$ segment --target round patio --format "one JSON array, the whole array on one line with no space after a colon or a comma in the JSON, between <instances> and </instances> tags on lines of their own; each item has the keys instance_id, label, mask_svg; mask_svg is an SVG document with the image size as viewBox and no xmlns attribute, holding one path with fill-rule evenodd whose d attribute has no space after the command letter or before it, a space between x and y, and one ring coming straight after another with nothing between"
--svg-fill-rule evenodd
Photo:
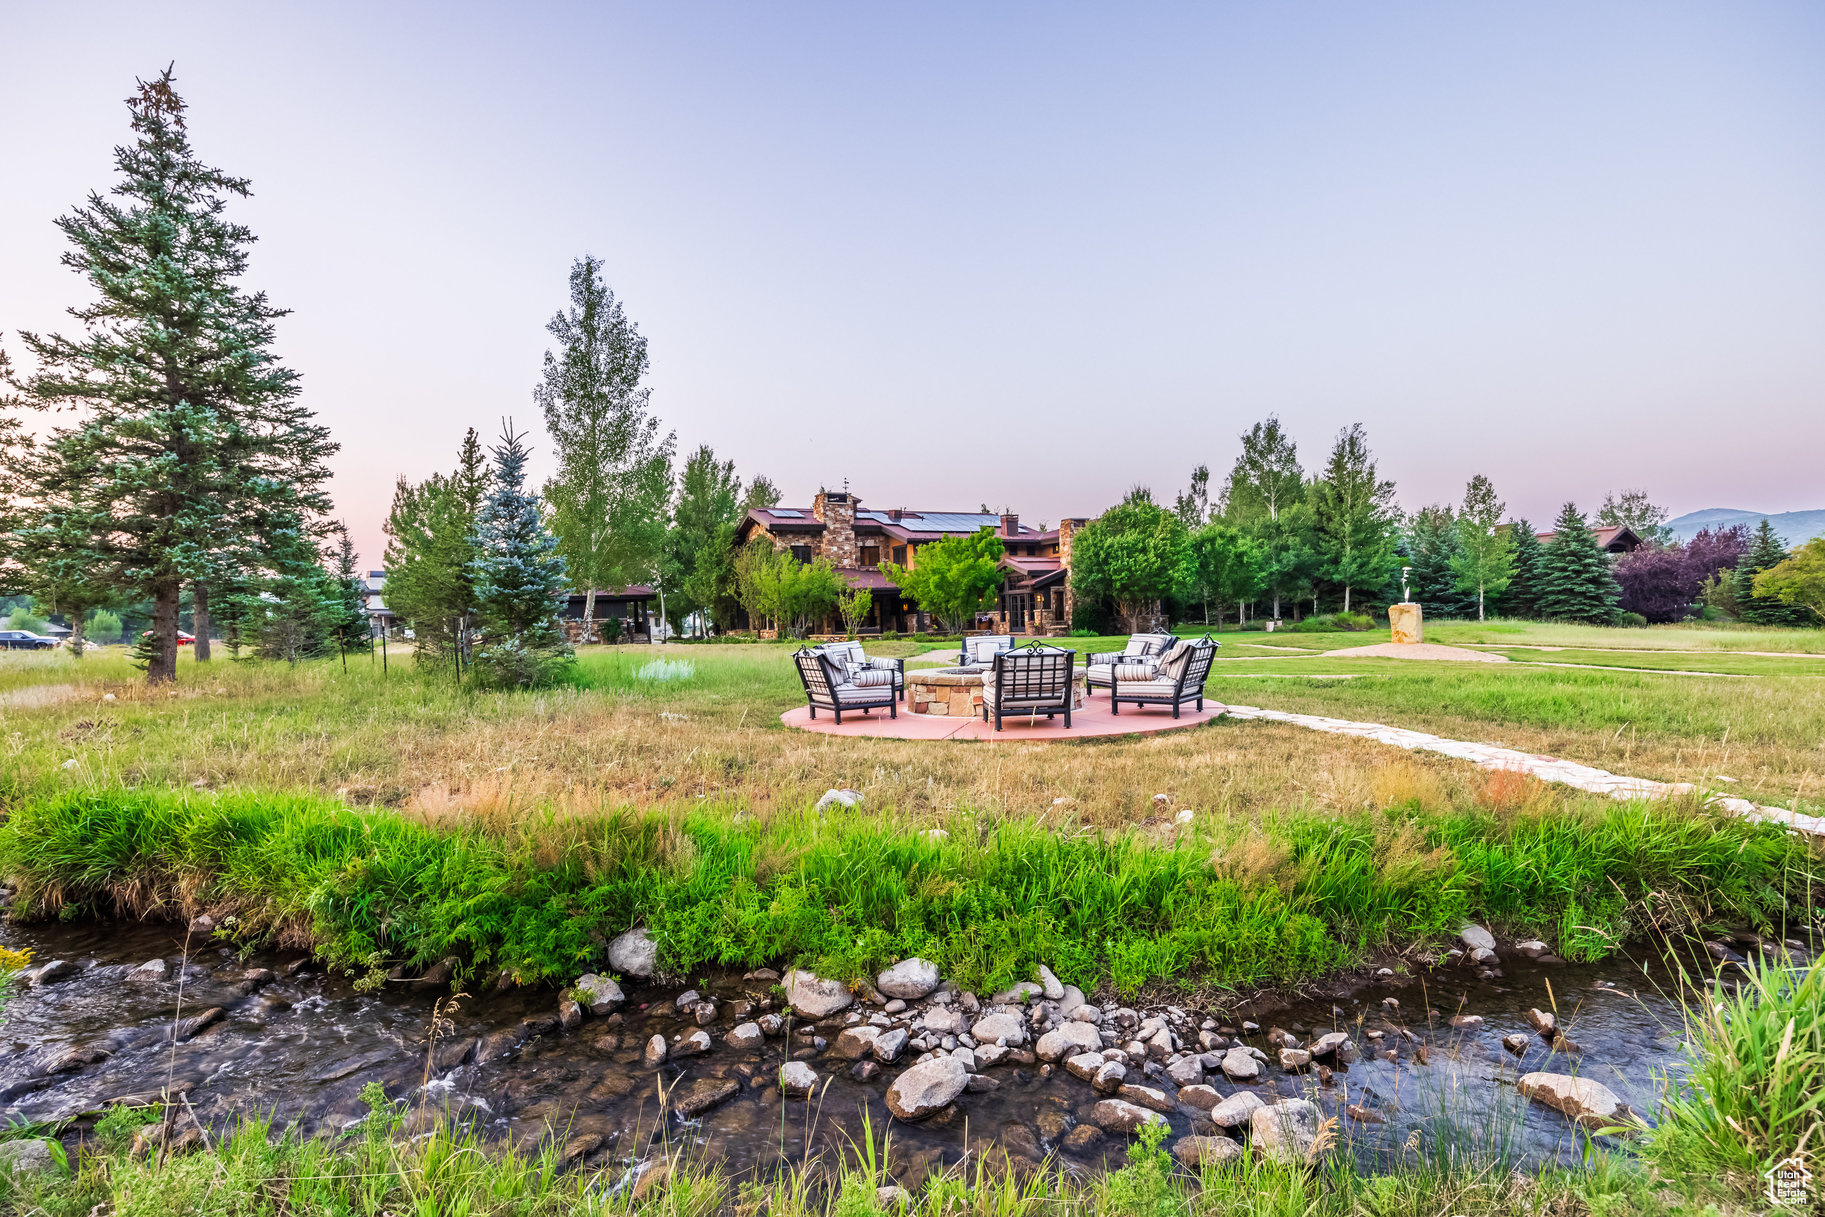
<instances>
[{"instance_id":1,"label":"round patio","mask_svg":"<svg viewBox=\"0 0 1825 1217\"><path fill-rule=\"evenodd\" d=\"M811 719L808 706L797 706L780 716L786 726L827 735L917 740L975 740L1032 742L1053 742L1152 734L1204 725L1227 711L1225 705L1206 699L1203 710L1183 706L1176 720L1167 708L1125 706L1119 715L1111 712L1107 690L1093 690L1082 708L1072 711L1072 726L1066 729L1062 715L1052 720L1039 716L1004 717L1000 733L978 716L956 717L909 713L903 702L898 718L890 718L884 708L868 714L847 710L839 727L828 710Z\"/></svg>"}]
</instances>

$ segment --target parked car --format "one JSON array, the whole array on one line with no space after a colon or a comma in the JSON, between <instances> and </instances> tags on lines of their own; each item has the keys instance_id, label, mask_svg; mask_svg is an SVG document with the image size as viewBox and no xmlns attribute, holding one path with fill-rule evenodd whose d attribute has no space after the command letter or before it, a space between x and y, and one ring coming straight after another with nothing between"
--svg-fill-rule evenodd
<instances>
[{"instance_id":1,"label":"parked car","mask_svg":"<svg viewBox=\"0 0 1825 1217\"><path fill-rule=\"evenodd\" d=\"M195 640L194 635L180 630L177 637L178 646L189 645L193 644ZM143 638L151 638L152 632L148 630L142 633Z\"/></svg>"},{"instance_id":2,"label":"parked car","mask_svg":"<svg viewBox=\"0 0 1825 1217\"><path fill-rule=\"evenodd\" d=\"M13 630L0 631L0 648L9 649L53 649L58 645L57 640L25 631Z\"/></svg>"}]
</instances>

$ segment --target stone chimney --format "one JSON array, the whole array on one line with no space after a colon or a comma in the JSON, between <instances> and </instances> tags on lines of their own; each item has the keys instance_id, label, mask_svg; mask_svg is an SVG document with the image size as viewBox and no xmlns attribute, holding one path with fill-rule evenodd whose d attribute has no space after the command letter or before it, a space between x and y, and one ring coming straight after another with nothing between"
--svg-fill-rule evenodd
<instances>
[{"instance_id":1,"label":"stone chimney","mask_svg":"<svg viewBox=\"0 0 1825 1217\"><path fill-rule=\"evenodd\" d=\"M1059 560L1066 573L1064 584L1064 622L1068 627L1074 619L1075 597L1070 574L1072 567L1072 550L1075 533L1089 523L1088 518L1061 518L1058 528L1059 538Z\"/></svg>"},{"instance_id":2,"label":"stone chimney","mask_svg":"<svg viewBox=\"0 0 1825 1217\"><path fill-rule=\"evenodd\" d=\"M854 529L855 513L857 501L850 493L843 491L834 492L822 490L813 499L812 515L825 526L818 553L837 567L855 567L859 561Z\"/></svg>"},{"instance_id":3,"label":"stone chimney","mask_svg":"<svg viewBox=\"0 0 1825 1217\"><path fill-rule=\"evenodd\" d=\"M1019 518L1017 514L1003 512L1000 516L1000 536L1011 538L1019 534Z\"/></svg>"}]
</instances>

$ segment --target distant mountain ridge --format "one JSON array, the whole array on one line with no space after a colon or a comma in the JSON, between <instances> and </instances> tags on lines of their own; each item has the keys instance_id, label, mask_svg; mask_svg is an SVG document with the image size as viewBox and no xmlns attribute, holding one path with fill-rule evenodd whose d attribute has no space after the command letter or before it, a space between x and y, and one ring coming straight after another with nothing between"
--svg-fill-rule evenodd
<instances>
[{"instance_id":1,"label":"distant mountain ridge","mask_svg":"<svg viewBox=\"0 0 1825 1217\"><path fill-rule=\"evenodd\" d=\"M1760 521L1765 518L1790 549L1825 534L1825 509L1772 513L1720 508L1711 508L1692 512L1670 520L1667 525L1679 541L1689 540L1704 528L1727 528L1737 524L1744 524L1752 531L1759 527Z\"/></svg>"}]
</instances>

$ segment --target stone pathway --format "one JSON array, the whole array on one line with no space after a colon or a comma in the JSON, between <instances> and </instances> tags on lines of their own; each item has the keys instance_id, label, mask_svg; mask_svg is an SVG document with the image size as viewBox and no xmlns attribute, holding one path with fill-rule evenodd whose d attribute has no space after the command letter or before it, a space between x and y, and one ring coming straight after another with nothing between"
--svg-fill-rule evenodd
<instances>
[{"instance_id":1,"label":"stone pathway","mask_svg":"<svg viewBox=\"0 0 1825 1217\"><path fill-rule=\"evenodd\" d=\"M1623 776L1568 760L1491 745L1454 740L1417 731L1377 724L1243 706L1229 705L1227 714L1234 719L1283 722L1329 733L1349 735L1410 750L1423 750L1466 760L1486 769L1517 771L1544 780L1619 799L1662 798L1687 794L1699 789L1692 783L1672 783ZM1706 802L1748 820L1781 823L1800 833L1825 837L1825 819L1728 796L1707 793Z\"/></svg>"}]
</instances>

